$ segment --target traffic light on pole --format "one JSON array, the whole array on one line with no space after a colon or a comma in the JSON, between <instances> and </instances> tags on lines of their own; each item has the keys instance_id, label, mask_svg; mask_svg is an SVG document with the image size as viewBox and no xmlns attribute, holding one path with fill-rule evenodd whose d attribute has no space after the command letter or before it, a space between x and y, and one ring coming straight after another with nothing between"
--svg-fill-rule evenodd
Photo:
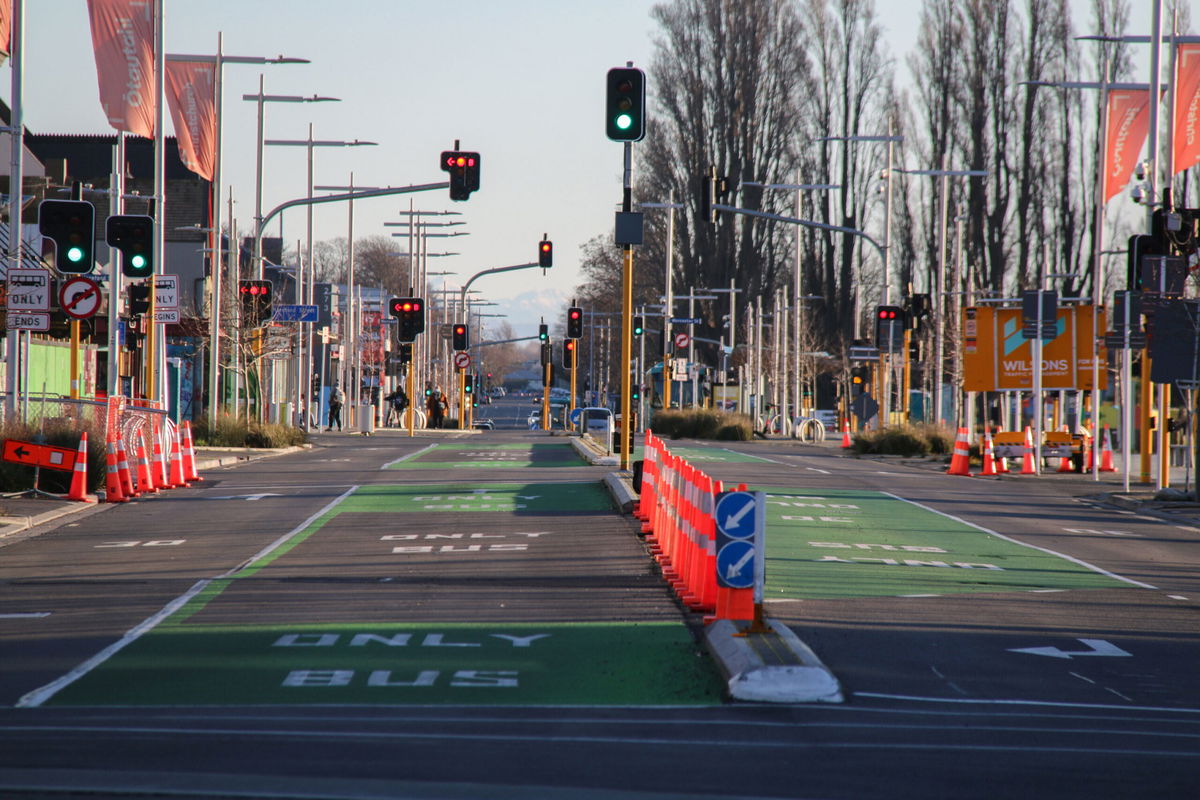
<instances>
[{"instance_id":1,"label":"traffic light on pole","mask_svg":"<svg viewBox=\"0 0 1200 800\"><path fill-rule=\"evenodd\" d=\"M121 251L121 271L124 276L134 278L148 278L154 273L153 252L153 218L146 215L117 215L106 218L106 240L109 246Z\"/></svg>"},{"instance_id":2,"label":"traffic light on pole","mask_svg":"<svg viewBox=\"0 0 1200 800\"><path fill-rule=\"evenodd\" d=\"M542 366L545 367L551 363L551 342L547 339L542 342L540 350L540 361Z\"/></svg>"},{"instance_id":3,"label":"traffic light on pole","mask_svg":"<svg viewBox=\"0 0 1200 800\"><path fill-rule=\"evenodd\" d=\"M573 306L568 309L567 316L566 336L570 339L577 339L582 338L583 332L583 312L582 308Z\"/></svg>"},{"instance_id":4,"label":"traffic light on pole","mask_svg":"<svg viewBox=\"0 0 1200 800\"><path fill-rule=\"evenodd\" d=\"M137 316L146 314L149 310L149 297L150 289L148 285L144 284L131 284L128 286L129 308L129 312L131 316Z\"/></svg>"},{"instance_id":5,"label":"traffic light on pole","mask_svg":"<svg viewBox=\"0 0 1200 800\"><path fill-rule=\"evenodd\" d=\"M423 302L421 298L407 297L403 298L391 298L389 302L389 313L399 319L397 339L401 342L414 342L417 335L423 332L425 327L425 318Z\"/></svg>"},{"instance_id":6,"label":"traffic light on pole","mask_svg":"<svg viewBox=\"0 0 1200 800\"><path fill-rule=\"evenodd\" d=\"M550 240L544 239L539 243L538 254L538 266L542 268L550 268L553 264L553 245Z\"/></svg>"},{"instance_id":7,"label":"traffic light on pole","mask_svg":"<svg viewBox=\"0 0 1200 800\"><path fill-rule=\"evenodd\" d=\"M466 351L469 346L469 329L468 325L461 323L455 323L452 329L452 346L455 351Z\"/></svg>"},{"instance_id":8,"label":"traffic light on pole","mask_svg":"<svg viewBox=\"0 0 1200 800\"><path fill-rule=\"evenodd\" d=\"M632 331L634 336L640 336L644 334L644 317L640 315L635 315L632 319Z\"/></svg>"},{"instance_id":9,"label":"traffic light on pole","mask_svg":"<svg viewBox=\"0 0 1200 800\"><path fill-rule=\"evenodd\" d=\"M875 336L876 346L882 351L891 352L901 350L903 343L904 331L907 325L906 314L902 306L882 305L876 308L876 321Z\"/></svg>"},{"instance_id":10,"label":"traffic light on pole","mask_svg":"<svg viewBox=\"0 0 1200 800\"><path fill-rule=\"evenodd\" d=\"M645 74L639 69L631 67L609 69L606 79L606 135L610 140L624 142L641 141L645 134Z\"/></svg>"},{"instance_id":11,"label":"traffic light on pole","mask_svg":"<svg viewBox=\"0 0 1200 800\"><path fill-rule=\"evenodd\" d=\"M478 190L480 185L480 154L476 152L456 151L442 151L440 165L442 170L449 173L449 191L451 200L462 201L467 200L472 192Z\"/></svg>"},{"instance_id":12,"label":"traffic light on pole","mask_svg":"<svg viewBox=\"0 0 1200 800\"><path fill-rule=\"evenodd\" d=\"M94 238L95 208L90 202L79 200L43 200L39 207L39 230L42 235L53 240L56 245L55 267L61 273L85 274L92 271L94 263Z\"/></svg>"},{"instance_id":13,"label":"traffic light on pole","mask_svg":"<svg viewBox=\"0 0 1200 800\"><path fill-rule=\"evenodd\" d=\"M272 300L272 285L270 281L264 280L239 280L239 294L243 319L249 325L258 327L266 316Z\"/></svg>"},{"instance_id":14,"label":"traffic light on pole","mask_svg":"<svg viewBox=\"0 0 1200 800\"><path fill-rule=\"evenodd\" d=\"M539 331L538 335L539 339L542 343L546 343L549 339L548 328L547 324L539 324Z\"/></svg>"},{"instance_id":15,"label":"traffic light on pole","mask_svg":"<svg viewBox=\"0 0 1200 800\"><path fill-rule=\"evenodd\" d=\"M562 355L562 368L569 369L573 368L573 355L576 349L577 343L575 339L568 338L563 340Z\"/></svg>"}]
</instances>

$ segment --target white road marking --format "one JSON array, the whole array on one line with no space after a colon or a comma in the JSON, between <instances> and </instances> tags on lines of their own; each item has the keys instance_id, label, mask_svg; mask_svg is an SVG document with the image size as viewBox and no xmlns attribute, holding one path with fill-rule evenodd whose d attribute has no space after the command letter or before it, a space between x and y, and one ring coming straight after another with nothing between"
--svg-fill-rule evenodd
<instances>
[{"instance_id":1,"label":"white road marking","mask_svg":"<svg viewBox=\"0 0 1200 800\"><path fill-rule=\"evenodd\" d=\"M0 619L29 619L44 618L50 616L52 612L17 612L15 613L0 613Z\"/></svg>"}]
</instances>

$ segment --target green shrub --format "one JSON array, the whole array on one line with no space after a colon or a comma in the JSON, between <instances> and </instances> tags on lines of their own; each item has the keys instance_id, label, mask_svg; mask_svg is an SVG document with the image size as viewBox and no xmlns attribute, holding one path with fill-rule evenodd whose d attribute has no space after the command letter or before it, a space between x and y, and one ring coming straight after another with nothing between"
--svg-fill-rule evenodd
<instances>
[{"instance_id":1,"label":"green shrub","mask_svg":"<svg viewBox=\"0 0 1200 800\"><path fill-rule=\"evenodd\" d=\"M214 425L207 417L196 420L193 426L193 434L196 446L280 448L303 444L307 439L305 432L292 426L275 423L261 423L256 420L248 420L244 417L223 413L218 416Z\"/></svg>"},{"instance_id":2,"label":"green shrub","mask_svg":"<svg viewBox=\"0 0 1200 800\"><path fill-rule=\"evenodd\" d=\"M853 449L860 454L877 454L911 456L936 455L946 454L952 451L954 439L944 429L936 426L927 425L909 426L908 424L857 433L853 439Z\"/></svg>"},{"instance_id":3,"label":"green shrub","mask_svg":"<svg viewBox=\"0 0 1200 800\"><path fill-rule=\"evenodd\" d=\"M749 418L740 414L733 414L710 409L664 409L653 412L652 429L659 436L672 439L690 438L732 441L744 441L752 439L752 425Z\"/></svg>"}]
</instances>

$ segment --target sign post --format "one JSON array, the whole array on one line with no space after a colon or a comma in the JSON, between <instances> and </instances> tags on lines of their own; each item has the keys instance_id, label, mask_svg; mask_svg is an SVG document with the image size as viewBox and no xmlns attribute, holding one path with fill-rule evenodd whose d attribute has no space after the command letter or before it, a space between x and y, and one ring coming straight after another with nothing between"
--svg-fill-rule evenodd
<instances>
[{"instance_id":1,"label":"sign post","mask_svg":"<svg viewBox=\"0 0 1200 800\"><path fill-rule=\"evenodd\" d=\"M754 613L751 625L742 630L742 634L771 632L765 623L763 612L763 588L765 581L765 492L733 491L719 494L714 507L717 534L715 563L717 572L717 586L725 588L752 592Z\"/></svg>"}]
</instances>

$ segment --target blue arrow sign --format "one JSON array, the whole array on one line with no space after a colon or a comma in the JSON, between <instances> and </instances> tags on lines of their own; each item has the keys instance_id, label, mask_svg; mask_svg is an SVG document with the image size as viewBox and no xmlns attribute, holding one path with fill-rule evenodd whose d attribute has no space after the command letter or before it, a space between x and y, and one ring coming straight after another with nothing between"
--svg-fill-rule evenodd
<instances>
[{"instance_id":1,"label":"blue arrow sign","mask_svg":"<svg viewBox=\"0 0 1200 800\"><path fill-rule=\"evenodd\" d=\"M729 588L741 589L750 588L754 585L755 573L756 548L752 541L742 540L734 540L720 548L716 555L717 584Z\"/></svg>"},{"instance_id":2,"label":"blue arrow sign","mask_svg":"<svg viewBox=\"0 0 1200 800\"><path fill-rule=\"evenodd\" d=\"M275 308L273 320L283 322L317 322L319 318L319 307L315 305L280 305Z\"/></svg>"},{"instance_id":3,"label":"blue arrow sign","mask_svg":"<svg viewBox=\"0 0 1200 800\"><path fill-rule=\"evenodd\" d=\"M757 527L756 502L755 495L749 492L731 492L721 496L715 506L716 523L720 532L731 538L742 539L753 536Z\"/></svg>"}]
</instances>

